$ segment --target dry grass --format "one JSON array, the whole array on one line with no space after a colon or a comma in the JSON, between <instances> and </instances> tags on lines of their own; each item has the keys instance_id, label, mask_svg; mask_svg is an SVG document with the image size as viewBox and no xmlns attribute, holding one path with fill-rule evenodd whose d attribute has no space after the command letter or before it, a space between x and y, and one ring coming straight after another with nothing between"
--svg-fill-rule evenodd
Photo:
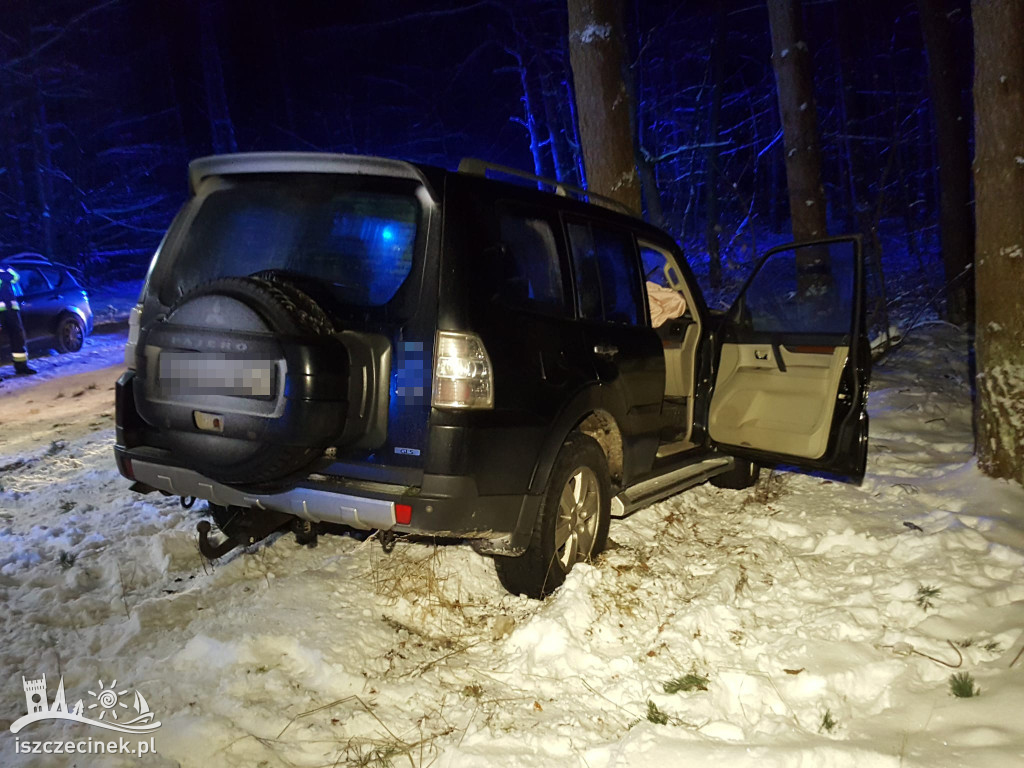
<instances>
[{"instance_id":1,"label":"dry grass","mask_svg":"<svg viewBox=\"0 0 1024 768\"><path fill-rule=\"evenodd\" d=\"M448 560L445 546L399 545L390 555L375 549L371 555L370 576L374 591L380 598L380 605L390 609L385 620L397 631L405 630L439 648L449 649L460 645L467 634L486 619L482 612L473 602L463 585L461 576Z\"/></svg>"},{"instance_id":2,"label":"dry grass","mask_svg":"<svg viewBox=\"0 0 1024 768\"><path fill-rule=\"evenodd\" d=\"M785 495L788 491L785 476L771 469L767 474L763 472L751 492L750 496L746 499L746 503L766 505L776 501Z\"/></svg>"}]
</instances>

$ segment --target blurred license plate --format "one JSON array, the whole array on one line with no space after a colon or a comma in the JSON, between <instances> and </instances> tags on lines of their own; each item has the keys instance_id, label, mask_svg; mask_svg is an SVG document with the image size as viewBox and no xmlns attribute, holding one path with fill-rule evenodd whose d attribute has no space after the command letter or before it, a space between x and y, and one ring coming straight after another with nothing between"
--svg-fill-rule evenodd
<instances>
[{"instance_id":1,"label":"blurred license plate","mask_svg":"<svg viewBox=\"0 0 1024 768\"><path fill-rule=\"evenodd\" d=\"M160 387L168 394L211 394L269 398L275 394L276 374L276 361L270 360L229 358L223 355L211 354L165 353L160 355L159 364Z\"/></svg>"}]
</instances>

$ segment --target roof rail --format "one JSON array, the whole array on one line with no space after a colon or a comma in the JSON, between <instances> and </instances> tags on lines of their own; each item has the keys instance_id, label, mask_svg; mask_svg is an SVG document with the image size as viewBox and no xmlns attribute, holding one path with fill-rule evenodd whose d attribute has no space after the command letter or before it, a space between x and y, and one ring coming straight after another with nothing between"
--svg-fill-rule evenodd
<instances>
[{"instance_id":1,"label":"roof rail","mask_svg":"<svg viewBox=\"0 0 1024 768\"><path fill-rule=\"evenodd\" d=\"M635 218L639 214L622 203L609 197L592 192L579 187L555 180L542 177L507 166L496 164L480 159L467 157L462 159L458 167L458 172L485 177L490 172L516 177L546 185L554 189L555 193L560 196L574 195L580 200L593 202L611 210L628 215Z\"/></svg>"},{"instance_id":2,"label":"roof rail","mask_svg":"<svg viewBox=\"0 0 1024 768\"><path fill-rule=\"evenodd\" d=\"M31 263L48 264L52 263L49 259L41 254L33 252L23 252L10 255L0 258L0 262L19 261L27 262Z\"/></svg>"}]
</instances>

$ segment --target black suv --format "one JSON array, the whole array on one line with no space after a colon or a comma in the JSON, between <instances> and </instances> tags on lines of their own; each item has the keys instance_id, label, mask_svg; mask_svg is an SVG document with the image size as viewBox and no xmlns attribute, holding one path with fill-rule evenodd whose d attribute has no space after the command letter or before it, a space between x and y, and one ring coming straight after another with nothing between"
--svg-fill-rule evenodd
<instances>
[{"instance_id":1,"label":"black suv","mask_svg":"<svg viewBox=\"0 0 1024 768\"><path fill-rule=\"evenodd\" d=\"M863 474L867 442L866 393L870 360L865 334L861 247L856 237L772 248L727 314L711 314L677 245L670 236L585 191L477 161L464 161L457 172L379 158L273 152L203 158L190 164L191 197L174 220L155 257L130 325L126 370L117 384L117 465L136 490L205 499L226 540L213 545L206 521L199 523L201 549L213 557L291 524L306 542L323 522L380 532L386 544L402 533L469 539L479 552L494 555L498 575L508 590L541 598L559 585L574 563L594 557L605 545L610 520L706 480L727 487L746 487L756 479L758 465L778 463L858 477ZM530 186L495 180L493 174L521 176Z\"/></svg>"},{"instance_id":2,"label":"black suv","mask_svg":"<svg viewBox=\"0 0 1024 768\"><path fill-rule=\"evenodd\" d=\"M55 263L38 253L26 252L0 258L0 266L12 268L17 271L23 295L19 302L27 343L31 346L51 345L60 352L76 352L80 350L87 335L93 330L93 315L87 292L69 268Z\"/></svg>"}]
</instances>

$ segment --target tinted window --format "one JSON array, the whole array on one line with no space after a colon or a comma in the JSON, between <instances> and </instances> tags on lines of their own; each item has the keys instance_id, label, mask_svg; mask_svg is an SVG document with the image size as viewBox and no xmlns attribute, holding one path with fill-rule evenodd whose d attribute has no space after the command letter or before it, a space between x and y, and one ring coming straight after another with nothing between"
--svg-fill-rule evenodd
<instances>
[{"instance_id":1,"label":"tinted window","mask_svg":"<svg viewBox=\"0 0 1024 768\"><path fill-rule=\"evenodd\" d=\"M639 277L637 273L633 237L628 233L608 230L584 224L569 223L568 229L579 299L579 310L582 317L618 323L636 324L642 314L639 310Z\"/></svg>"},{"instance_id":2,"label":"tinted window","mask_svg":"<svg viewBox=\"0 0 1024 768\"><path fill-rule=\"evenodd\" d=\"M173 260L174 280L163 283L160 300L169 304L196 285L219 277L244 276L270 269L288 271L323 281L343 304L364 307L382 306L393 298L412 270L419 206L413 196L344 188L341 180L327 176L280 176L275 178L259 177L236 179L201 199L198 210Z\"/></svg>"},{"instance_id":3,"label":"tinted window","mask_svg":"<svg viewBox=\"0 0 1024 768\"><path fill-rule=\"evenodd\" d=\"M494 295L503 302L527 308L561 315L566 313L565 298L561 267L552 225L546 219L499 206L497 213L497 233L501 247L488 252L487 258L493 259L489 272L494 283Z\"/></svg>"},{"instance_id":4,"label":"tinted window","mask_svg":"<svg viewBox=\"0 0 1024 768\"><path fill-rule=\"evenodd\" d=\"M789 248L772 254L758 271L744 293L745 308L749 314L752 329L756 332L787 332L811 334L848 334L851 330L855 268L854 260L855 252L851 241Z\"/></svg>"}]
</instances>

